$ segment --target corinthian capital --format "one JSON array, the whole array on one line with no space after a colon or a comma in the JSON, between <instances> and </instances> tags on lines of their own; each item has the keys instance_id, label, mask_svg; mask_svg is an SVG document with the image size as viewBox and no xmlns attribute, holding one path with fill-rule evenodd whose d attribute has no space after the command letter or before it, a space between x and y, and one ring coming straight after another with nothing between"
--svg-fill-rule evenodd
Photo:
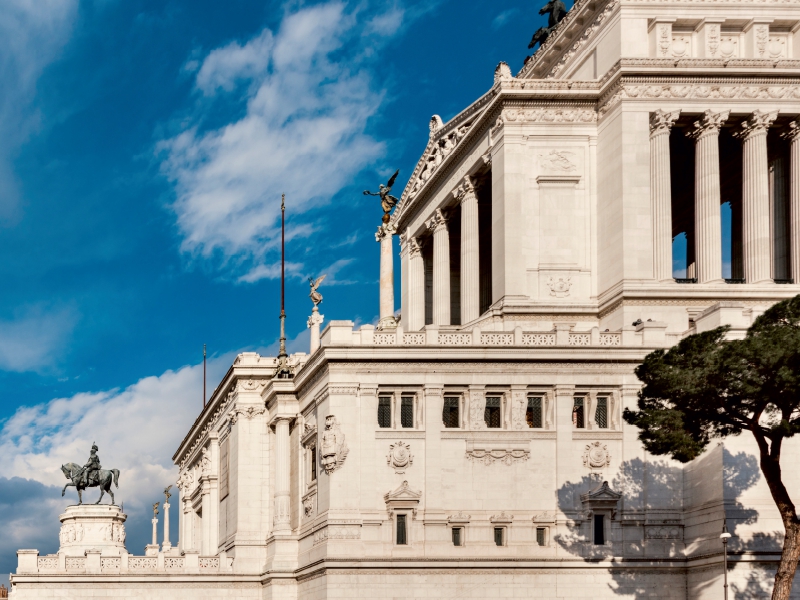
<instances>
[{"instance_id":1,"label":"corinthian capital","mask_svg":"<svg viewBox=\"0 0 800 600\"><path fill-rule=\"evenodd\" d=\"M668 133L679 116L681 111L680 109L672 111L665 111L660 109L650 113L650 131L651 137L663 133Z\"/></svg>"},{"instance_id":2,"label":"corinthian capital","mask_svg":"<svg viewBox=\"0 0 800 600\"><path fill-rule=\"evenodd\" d=\"M416 257L421 256L422 248L422 242L420 238L412 237L409 238L408 247L409 257L412 258Z\"/></svg>"},{"instance_id":3,"label":"corinthian capital","mask_svg":"<svg viewBox=\"0 0 800 600\"><path fill-rule=\"evenodd\" d=\"M744 140L754 135L762 133L766 134L767 130L777 117L779 111L764 112L757 109L747 117L741 124L742 130L734 133L734 136Z\"/></svg>"},{"instance_id":4,"label":"corinthian capital","mask_svg":"<svg viewBox=\"0 0 800 600\"><path fill-rule=\"evenodd\" d=\"M730 111L728 110L715 113L710 110L706 110L699 120L694 122L694 129L687 133L688 136L698 139L708 134L718 134L721 127L728 119Z\"/></svg>"},{"instance_id":5,"label":"corinthian capital","mask_svg":"<svg viewBox=\"0 0 800 600\"><path fill-rule=\"evenodd\" d=\"M396 232L396 227L391 223L386 223L378 226L375 236L376 242L381 242L385 237L394 235Z\"/></svg>"},{"instance_id":6,"label":"corinthian capital","mask_svg":"<svg viewBox=\"0 0 800 600\"><path fill-rule=\"evenodd\" d=\"M454 189L452 193L454 197L459 203L464 201L464 199L471 195L473 197L475 193L475 189L471 179L469 176L465 176L461 183Z\"/></svg>"},{"instance_id":7,"label":"corinthian capital","mask_svg":"<svg viewBox=\"0 0 800 600\"><path fill-rule=\"evenodd\" d=\"M800 120L796 120L789 123L787 130L781 133L781 137L790 141L794 141L800 139Z\"/></svg>"},{"instance_id":8,"label":"corinthian capital","mask_svg":"<svg viewBox=\"0 0 800 600\"><path fill-rule=\"evenodd\" d=\"M441 209L436 209L436 210L430 220L426 222L426 226L434 233L442 228L446 227L448 219L446 213Z\"/></svg>"}]
</instances>

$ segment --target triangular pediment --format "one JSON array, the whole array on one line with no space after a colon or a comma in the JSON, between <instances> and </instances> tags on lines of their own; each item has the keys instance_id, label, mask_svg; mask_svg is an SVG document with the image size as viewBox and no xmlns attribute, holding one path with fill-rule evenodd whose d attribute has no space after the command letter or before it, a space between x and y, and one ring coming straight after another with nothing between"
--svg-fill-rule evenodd
<instances>
[{"instance_id":1,"label":"triangular pediment","mask_svg":"<svg viewBox=\"0 0 800 600\"><path fill-rule=\"evenodd\" d=\"M602 483L588 492L581 495L582 502L603 501L617 502L622 496L622 494L612 490L606 481L603 481Z\"/></svg>"},{"instance_id":2,"label":"triangular pediment","mask_svg":"<svg viewBox=\"0 0 800 600\"><path fill-rule=\"evenodd\" d=\"M385 503L404 501L419 502L422 495L422 491L416 491L410 488L408 482L404 481L397 489L384 495Z\"/></svg>"}]
</instances>

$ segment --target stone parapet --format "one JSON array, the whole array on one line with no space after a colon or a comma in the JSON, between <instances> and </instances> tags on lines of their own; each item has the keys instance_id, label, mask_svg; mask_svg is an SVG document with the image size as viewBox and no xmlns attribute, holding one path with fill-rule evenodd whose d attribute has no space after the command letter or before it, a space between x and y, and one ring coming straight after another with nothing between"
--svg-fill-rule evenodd
<instances>
[{"instance_id":1,"label":"stone parapet","mask_svg":"<svg viewBox=\"0 0 800 600\"><path fill-rule=\"evenodd\" d=\"M228 558L225 553L215 556L199 556L197 552L187 552L181 556L168 556L161 553L155 556L136 556L125 553L118 555L106 555L97 550L87 550L83 556L66 556L62 554L38 556L38 550L19 550L18 555L18 563L17 574L59 574L82 575L87 574L106 575L129 574L213 574L232 572L232 559Z\"/></svg>"}]
</instances>

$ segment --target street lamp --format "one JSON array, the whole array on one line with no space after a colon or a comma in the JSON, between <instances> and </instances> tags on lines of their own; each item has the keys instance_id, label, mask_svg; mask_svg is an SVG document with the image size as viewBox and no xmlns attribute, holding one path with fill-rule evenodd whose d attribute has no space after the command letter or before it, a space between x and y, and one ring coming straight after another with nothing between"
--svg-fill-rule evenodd
<instances>
[{"instance_id":1,"label":"street lamp","mask_svg":"<svg viewBox=\"0 0 800 600\"><path fill-rule=\"evenodd\" d=\"M727 531L726 519L723 519L723 527L722 532L720 535L720 539L722 540L723 548L724 590L724 600L728 600L727 566L727 546L728 540L731 536L731 533Z\"/></svg>"}]
</instances>

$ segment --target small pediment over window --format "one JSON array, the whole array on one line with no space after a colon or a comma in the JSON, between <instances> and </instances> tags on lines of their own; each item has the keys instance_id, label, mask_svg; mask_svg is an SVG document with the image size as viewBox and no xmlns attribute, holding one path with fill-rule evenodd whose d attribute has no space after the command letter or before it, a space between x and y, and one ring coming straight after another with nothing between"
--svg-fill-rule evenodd
<instances>
[{"instance_id":1,"label":"small pediment over window","mask_svg":"<svg viewBox=\"0 0 800 600\"><path fill-rule=\"evenodd\" d=\"M422 491L416 491L410 488L408 482L404 481L397 489L384 495L384 499L386 503L387 508L390 512L399 509L412 509L415 513L420 501L422 495Z\"/></svg>"},{"instance_id":2,"label":"small pediment over window","mask_svg":"<svg viewBox=\"0 0 800 600\"><path fill-rule=\"evenodd\" d=\"M622 494L615 491L609 487L608 482L604 481L602 483L585 493L581 495L581 501L584 506L584 509L590 513L595 513L599 511L611 513L612 518L615 516L618 503L622 496Z\"/></svg>"}]
</instances>

